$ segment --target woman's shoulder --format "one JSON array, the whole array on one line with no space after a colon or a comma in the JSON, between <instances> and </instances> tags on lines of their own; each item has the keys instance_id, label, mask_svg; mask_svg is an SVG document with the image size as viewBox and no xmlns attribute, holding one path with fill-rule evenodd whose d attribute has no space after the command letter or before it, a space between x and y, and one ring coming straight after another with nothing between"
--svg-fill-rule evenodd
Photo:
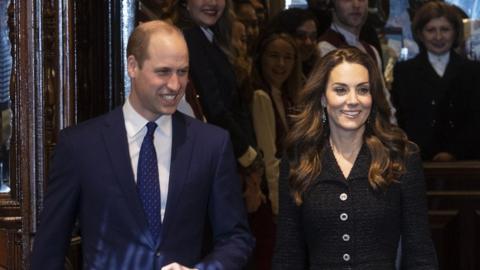
<instances>
[{"instance_id":1,"label":"woman's shoulder","mask_svg":"<svg viewBox=\"0 0 480 270\"><path fill-rule=\"evenodd\" d=\"M419 54L413 58L404 61L400 61L395 64L395 68L396 70L400 70L408 72L412 72L413 71L412 68L426 64L426 63L423 56Z\"/></svg>"},{"instance_id":2,"label":"woman's shoulder","mask_svg":"<svg viewBox=\"0 0 480 270\"><path fill-rule=\"evenodd\" d=\"M257 89L253 91L254 98L267 99L271 100L269 95L265 90L261 89Z\"/></svg>"},{"instance_id":3,"label":"woman's shoulder","mask_svg":"<svg viewBox=\"0 0 480 270\"><path fill-rule=\"evenodd\" d=\"M273 109L272 105L273 107L272 101L269 95L266 91L261 89L258 89L253 92L252 101L252 105L253 107L258 109L263 108L267 108L270 110L271 107Z\"/></svg>"}]
</instances>

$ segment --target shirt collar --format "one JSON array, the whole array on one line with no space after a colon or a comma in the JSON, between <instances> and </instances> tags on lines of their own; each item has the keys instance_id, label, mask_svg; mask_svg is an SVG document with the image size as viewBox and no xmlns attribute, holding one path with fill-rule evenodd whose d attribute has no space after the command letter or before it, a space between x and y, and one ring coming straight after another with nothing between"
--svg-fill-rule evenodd
<instances>
[{"instance_id":1,"label":"shirt collar","mask_svg":"<svg viewBox=\"0 0 480 270\"><path fill-rule=\"evenodd\" d=\"M209 41L209 42L213 42L214 35L213 31L209 28L205 27L200 27L200 28L203 32Z\"/></svg>"},{"instance_id":2,"label":"shirt collar","mask_svg":"<svg viewBox=\"0 0 480 270\"><path fill-rule=\"evenodd\" d=\"M351 46L356 46L359 42L359 37L355 34L351 32L339 25L334 22L333 21L330 28L334 31L338 32L339 33L344 37L346 42Z\"/></svg>"},{"instance_id":3,"label":"shirt collar","mask_svg":"<svg viewBox=\"0 0 480 270\"><path fill-rule=\"evenodd\" d=\"M427 52L428 54L428 58L431 63L447 64L449 60L450 55L450 51L447 51L447 52L441 55L433 54L434 53Z\"/></svg>"},{"instance_id":4,"label":"shirt collar","mask_svg":"<svg viewBox=\"0 0 480 270\"><path fill-rule=\"evenodd\" d=\"M124 115L127 137L130 139L134 138L139 135L142 130L149 121L142 116L134 109L129 101L129 98L127 98L122 109ZM155 122L158 126L155 132L161 132L164 136L171 137L172 131L172 115L163 115L158 118Z\"/></svg>"},{"instance_id":5,"label":"shirt collar","mask_svg":"<svg viewBox=\"0 0 480 270\"><path fill-rule=\"evenodd\" d=\"M428 53L428 59L431 65L437 74L442 78L444 74L449 61L450 56L450 52L440 55L433 54L429 52Z\"/></svg>"}]
</instances>

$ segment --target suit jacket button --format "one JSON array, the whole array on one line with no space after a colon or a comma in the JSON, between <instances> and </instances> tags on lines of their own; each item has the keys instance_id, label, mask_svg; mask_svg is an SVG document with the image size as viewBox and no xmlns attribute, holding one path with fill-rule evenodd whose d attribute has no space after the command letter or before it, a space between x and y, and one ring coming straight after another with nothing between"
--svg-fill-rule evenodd
<instances>
[{"instance_id":1,"label":"suit jacket button","mask_svg":"<svg viewBox=\"0 0 480 270\"><path fill-rule=\"evenodd\" d=\"M161 253L160 251L157 251L155 255L157 256L155 257L160 257Z\"/></svg>"}]
</instances>

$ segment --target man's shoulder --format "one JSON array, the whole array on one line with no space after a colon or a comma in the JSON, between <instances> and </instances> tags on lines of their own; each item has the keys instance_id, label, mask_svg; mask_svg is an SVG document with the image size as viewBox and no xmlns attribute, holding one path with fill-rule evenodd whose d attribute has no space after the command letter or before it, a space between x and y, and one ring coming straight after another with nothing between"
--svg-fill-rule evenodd
<instances>
[{"instance_id":1,"label":"man's shoulder","mask_svg":"<svg viewBox=\"0 0 480 270\"><path fill-rule=\"evenodd\" d=\"M219 127L199 120L183 113L179 111L176 111L173 117L174 121L184 122L187 128L193 136L206 136L204 135L213 136L228 136L228 132L224 129Z\"/></svg>"},{"instance_id":2,"label":"man's shoulder","mask_svg":"<svg viewBox=\"0 0 480 270\"><path fill-rule=\"evenodd\" d=\"M115 109L107 113L100 115L65 128L60 131L65 135L72 136L80 138L95 136L103 126L110 125L119 125L124 124L123 115L121 108L121 105Z\"/></svg>"},{"instance_id":3,"label":"man's shoulder","mask_svg":"<svg viewBox=\"0 0 480 270\"><path fill-rule=\"evenodd\" d=\"M339 32L335 31L330 27L326 30L326 31L319 36L318 40L321 41L331 41L332 39L336 40L338 39L342 40L344 37Z\"/></svg>"},{"instance_id":4,"label":"man's shoulder","mask_svg":"<svg viewBox=\"0 0 480 270\"><path fill-rule=\"evenodd\" d=\"M319 52L321 57L325 56L327 54L332 51L336 50L338 48L329 42L327 41L319 41L317 45L317 48Z\"/></svg>"}]
</instances>

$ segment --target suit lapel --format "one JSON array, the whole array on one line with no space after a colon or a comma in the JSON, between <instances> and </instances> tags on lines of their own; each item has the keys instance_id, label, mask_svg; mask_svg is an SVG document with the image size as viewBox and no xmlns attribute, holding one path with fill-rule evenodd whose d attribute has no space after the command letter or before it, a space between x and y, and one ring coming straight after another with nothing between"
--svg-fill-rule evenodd
<instances>
[{"instance_id":1,"label":"suit lapel","mask_svg":"<svg viewBox=\"0 0 480 270\"><path fill-rule=\"evenodd\" d=\"M421 52L416 60L417 60L416 67L420 76L418 77L423 79L419 83L423 86L418 88L422 91L414 94L424 102L429 105L432 100L432 98L436 99L443 95L445 87L443 86L442 79L436 72L430 62L429 63L427 52Z\"/></svg>"},{"instance_id":2,"label":"suit lapel","mask_svg":"<svg viewBox=\"0 0 480 270\"><path fill-rule=\"evenodd\" d=\"M192 151L193 144L187 127L189 124L183 114L176 112L172 118L172 147L170 171L169 187L167 203L163 223L161 240L163 240L171 225L173 216L177 213L174 213L179 210L174 207L179 204L177 202L181 197L182 190L187 179L188 174L191 161Z\"/></svg>"},{"instance_id":3,"label":"suit lapel","mask_svg":"<svg viewBox=\"0 0 480 270\"><path fill-rule=\"evenodd\" d=\"M456 77L457 77L459 72L461 72L461 68L463 63L462 59L453 51L451 51L450 56L450 58L445 71L443 78L446 82L450 82Z\"/></svg>"},{"instance_id":4,"label":"suit lapel","mask_svg":"<svg viewBox=\"0 0 480 270\"><path fill-rule=\"evenodd\" d=\"M131 164L124 118L121 106L107 116L105 125L102 131L103 138L108 151L113 170L115 172L117 181L121 188L127 199L127 204L130 210L141 228L140 232L149 232L147 220L137 193L136 186L132 169ZM155 247L155 244L150 234L148 238L151 245Z\"/></svg>"}]
</instances>

